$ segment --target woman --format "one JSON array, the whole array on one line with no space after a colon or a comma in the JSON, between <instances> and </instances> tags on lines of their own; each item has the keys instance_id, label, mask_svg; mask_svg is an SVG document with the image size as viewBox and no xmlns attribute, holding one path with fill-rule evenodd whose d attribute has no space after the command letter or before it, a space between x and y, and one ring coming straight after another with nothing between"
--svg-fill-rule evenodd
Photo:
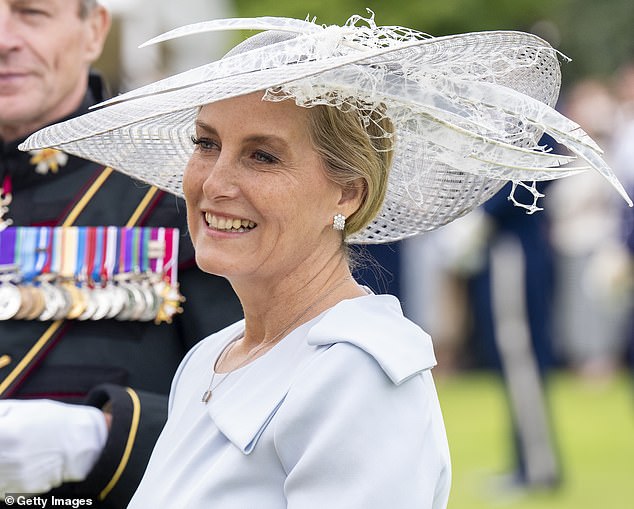
<instances>
[{"instance_id":1,"label":"woman","mask_svg":"<svg viewBox=\"0 0 634 509\"><path fill-rule=\"evenodd\" d=\"M556 53L543 41L531 35L499 32L431 39L406 29L378 27L372 21L354 17L343 27L322 27L312 23L286 19L220 20L181 29L165 38L203 30L243 28L274 29L246 40L220 61L129 93L77 122L57 125L27 141L25 149L49 144L93 158L179 194L186 197L189 228L201 269L228 278L242 302L245 319L197 344L182 363L172 385L169 417L131 507L305 508L446 508L450 484L450 460L442 417L430 370L435 363L430 337L403 316L396 298L372 294L352 279L347 243L392 241L441 226L479 205L509 181L542 180L575 173L559 166L573 158L540 151L537 143L543 130L550 133L601 172L629 200L587 135L552 109L560 86Z\"/></svg>"}]
</instances>

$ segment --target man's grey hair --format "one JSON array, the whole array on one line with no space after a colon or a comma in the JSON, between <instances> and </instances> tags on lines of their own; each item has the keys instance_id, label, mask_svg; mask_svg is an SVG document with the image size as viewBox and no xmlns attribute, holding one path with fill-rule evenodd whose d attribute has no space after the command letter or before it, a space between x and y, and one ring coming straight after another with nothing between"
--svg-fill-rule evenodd
<instances>
[{"instance_id":1,"label":"man's grey hair","mask_svg":"<svg viewBox=\"0 0 634 509\"><path fill-rule=\"evenodd\" d=\"M80 18L84 18L97 6L98 2L98 0L80 0L80 7L79 14Z\"/></svg>"}]
</instances>

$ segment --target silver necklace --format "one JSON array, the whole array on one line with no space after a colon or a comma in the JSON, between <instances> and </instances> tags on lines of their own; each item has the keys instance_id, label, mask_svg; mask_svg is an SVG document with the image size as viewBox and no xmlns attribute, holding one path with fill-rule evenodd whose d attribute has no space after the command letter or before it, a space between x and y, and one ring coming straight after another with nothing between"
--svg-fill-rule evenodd
<instances>
[{"instance_id":1,"label":"silver necklace","mask_svg":"<svg viewBox=\"0 0 634 509\"><path fill-rule=\"evenodd\" d=\"M242 362L231 371L227 372L225 376L214 387L213 384L216 374L215 368L213 369L210 381L208 387L204 392L202 396L201 401L206 404L208 403L216 389L228 378L230 374L243 367L259 352L263 350L266 346L272 345L283 338L288 331L321 302L330 295L345 282L352 279L352 276L347 276L312 303L298 315L277 334L269 340L261 343L249 351ZM216 362L216 365L220 364L226 357L240 338L239 338L227 345L221 353Z\"/></svg>"}]
</instances>

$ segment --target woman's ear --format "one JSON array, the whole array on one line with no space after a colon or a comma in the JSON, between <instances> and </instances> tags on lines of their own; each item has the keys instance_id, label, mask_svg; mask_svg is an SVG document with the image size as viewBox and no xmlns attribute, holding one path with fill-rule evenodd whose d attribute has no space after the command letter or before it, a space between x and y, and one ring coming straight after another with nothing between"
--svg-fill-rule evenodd
<instances>
[{"instance_id":1,"label":"woman's ear","mask_svg":"<svg viewBox=\"0 0 634 509\"><path fill-rule=\"evenodd\" d=\"M355 213L360 208L362 203L365 198L367 191L367 187L364 179L358 178L351 182L346 187L342 188L342 193L338 205L340 207L340 211L344 216L349 217Z\"/></svg>"}]
</instances>

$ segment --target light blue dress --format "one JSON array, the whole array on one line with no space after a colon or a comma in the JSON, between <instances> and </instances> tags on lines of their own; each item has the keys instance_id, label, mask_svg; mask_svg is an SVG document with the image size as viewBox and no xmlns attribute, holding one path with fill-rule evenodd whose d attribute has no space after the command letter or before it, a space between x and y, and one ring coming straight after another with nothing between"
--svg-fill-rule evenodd
<instances>
[{"instance_id":1,"label":"light blue dress","mask_svg":"<svg viewBox=\"0 0 634 509\"><path fill-rule=\"evenodd\" d=\"M183 361L173 381L168 421L157 443L143 479L129 508L196 509L444 509L447 504L451 477L450 458L442 416L430 369L436 364L430 337L403 316L398 299L387 295L370 295L343 301L292 332L266 354L232 373L214 377L214 394L206 406L200 398L208 386L214 363L224 346L242 335L244 322L237 323L199 343Z\"/></svg>"}]
</instances>

